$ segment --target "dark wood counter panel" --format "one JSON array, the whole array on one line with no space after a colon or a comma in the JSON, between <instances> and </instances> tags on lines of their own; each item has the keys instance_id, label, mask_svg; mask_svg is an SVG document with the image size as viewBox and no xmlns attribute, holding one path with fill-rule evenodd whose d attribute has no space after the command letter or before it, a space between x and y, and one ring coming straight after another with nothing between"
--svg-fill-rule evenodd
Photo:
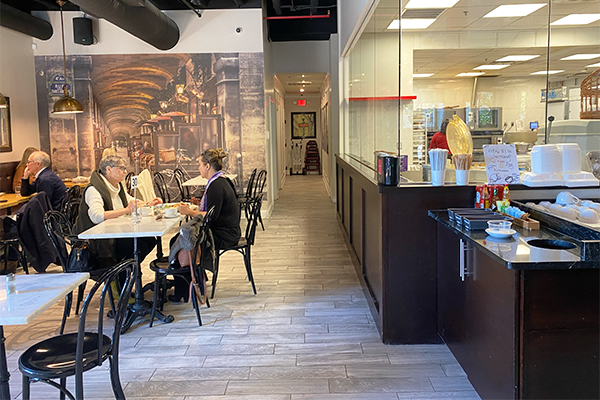
<instances>
[{"instance_id":1,"label":"dark wood counter panel","mask_svg":"<svg viewBox=\"0 0 600 400\"><path fill-rule=\"evenodd\" d=\"M384 343L395 344L411 344L442 343L437 331L437 281L436 223L427 214L428 210L449 207L472 207L475 194L475 186L456 186L434 187L427 185L406 185L394 187L378 186L373 171L346 157L337 157L337 211L339 220L373 315Z\"/></svg>"},{"instance_id":2,"label":"dark wood counter panel","mask_svg":"<svg viewBox=\"0 0 600 400\"><path fill-rule=\"evenodd\" d=\"M560 269L549 266L539 269L509 269L507 264L484 248L475 236L474 241L438 219L437 227L439 333L464 369L471 383L483 399L600 399L600 270L597 265L581 262L580 268ZM461 251L464 258L464 281L461 275ZM572 262L561 262L568 266Z\"/></svg>"}]
</instances>

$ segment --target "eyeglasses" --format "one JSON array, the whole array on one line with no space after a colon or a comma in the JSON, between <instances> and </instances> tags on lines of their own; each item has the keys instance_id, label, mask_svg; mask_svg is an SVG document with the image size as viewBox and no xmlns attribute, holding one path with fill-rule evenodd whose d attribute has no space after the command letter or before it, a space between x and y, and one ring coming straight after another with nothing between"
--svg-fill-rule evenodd
<instances>
[{"instance_id":1,"label":"eyeglasses","mask_svg":"<svg viewBox=\"0 0 600 400\"><path fill-rule=\"evenodd\" d=\"M127 170L128 169L124 166L117 166L113 167L116 168L120 169L122 172L126 172Z\"/></svg>"}]
</instances>

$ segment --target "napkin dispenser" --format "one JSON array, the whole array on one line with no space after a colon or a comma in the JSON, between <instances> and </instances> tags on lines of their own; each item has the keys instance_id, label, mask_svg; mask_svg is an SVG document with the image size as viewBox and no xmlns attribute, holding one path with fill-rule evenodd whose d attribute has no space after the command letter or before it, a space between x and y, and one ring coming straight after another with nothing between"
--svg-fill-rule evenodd
<instances>
[{"instance_id":1,"label":"napkin dispenser","mask_svg":"<svg viewBox=\"0 0 600 400\"><path fill-rule=\"evenodd\" d=\"M399 181L399 173L400 169L399 167L400 161L398 155L380 151L375 152L376 158L376 170L378 183L382 185L391 186L396 186Z\"/></svg>"}]
</instances>

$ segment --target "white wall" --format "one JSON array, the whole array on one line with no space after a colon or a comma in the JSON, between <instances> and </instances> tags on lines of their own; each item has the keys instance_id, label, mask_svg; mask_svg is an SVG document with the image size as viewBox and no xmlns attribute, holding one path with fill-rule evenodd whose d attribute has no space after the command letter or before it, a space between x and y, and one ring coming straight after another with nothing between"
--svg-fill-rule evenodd
<instances>
[{"instance_id":1,"label":"white wall","mask_svg":"<svg viewBox=\"0 0 600 400\"><path fill-rule=\"evenodd\" d=\"M205 10L200 19L191 11L164 11L180 28L180 40L175 47L166 52L171 53L213 53L236 52L263 52L262 9L230 9L226 10ZM90 46L75 44L73 40L72 17L82 17L82 12L64 12L66 54L82 54L87 55L102 54L165 53L126 32L103 19L94 21L98 43ZM47 41L33 39L37 46L36 55L53 55L62 53L60 29L60 14L56 12L42 12L34 15L49 20L52 24L56 33ZM242 27L242 33L235 33L238 27Z\"/></svg>"},{"instance_id":2,"label":"white wall","mask_svg":"<svg viewBox=\"0 0 600 400\"><path fill-rule=\"evenodd\" d=\"M35 79L34 55L31 45L32 41L31 37L5 28L0 26L0 92L10 98L10 110L13 152L0 153L0 162L19 161L25 148L30 147L40 148L38 125L37 102Z\"/></svg>"},{"instance_id":3,"label":"white wall","mask_svg":"<svg viewBox=\"0 0 600 400\"><path fill-rule=\"evenodd\" d=\"M291 41L289 42L276 42L272 43L273 55L273 71L276 73L302 73L329 72L330 66L330 47L328 41Z\"/></svg>"}]
</instances>

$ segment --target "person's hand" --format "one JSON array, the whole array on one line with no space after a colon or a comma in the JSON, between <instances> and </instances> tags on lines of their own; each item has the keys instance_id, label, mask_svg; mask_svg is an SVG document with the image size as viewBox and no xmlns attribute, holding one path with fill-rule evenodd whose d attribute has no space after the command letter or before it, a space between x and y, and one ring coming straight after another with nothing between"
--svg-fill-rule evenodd
<instances>
[{"instance_id":1,"label":"person's hand","mask_svg":"<svg viewBox=\"0 0 600 400\"><path fill-rule=\"evenodd\" d=\"M180 204L180 205L178 208L179 213L183 215L190 216L193 214L193 211L188 205L184 204Z\"/></svg>"},{"instance_id":2,"label":"person's hand","mask_svg":"<svg viewBox=\"0 0 600 400\"><path fill-rule=\"evenodd\" d=\"M195 205L198 205L199 206L201 202L201 199L196 197L192 197L190 200L191 203Z\"/></svg>"},{"instance_id":3,"label":"person's hand","mask_svg":"<svg viewBox=\"0 0 600 400\"><path fill-rule=\"evenodd\" d=\"M158 204L162 204L162 200L159 198L155 198L148 203L149 206L153 206Z\"/></svg>"},{"instance_id":4,"label":"person's hand","mask_svg":"<svg viewBox=\"0 0 600 400\"><path fill-rule=\"evenodd\" d=\"M31 175L31 171L29 170L29 166L28 164L23 173L23 177L21 178L25 179L29 179L30 175Z\"/></svg>"}]
</instances>

